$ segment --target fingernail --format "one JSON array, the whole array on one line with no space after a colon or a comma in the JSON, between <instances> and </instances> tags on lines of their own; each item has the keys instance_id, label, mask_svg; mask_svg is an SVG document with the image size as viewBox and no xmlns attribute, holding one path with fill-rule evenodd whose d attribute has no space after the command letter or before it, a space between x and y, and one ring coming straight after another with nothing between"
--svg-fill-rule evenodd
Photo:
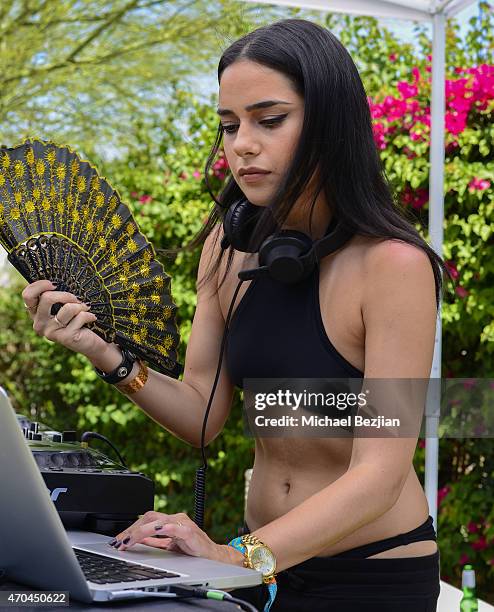
<instances>
[{"instance_id":1,"label":"fingernail","mask_svg":"<svg viewBox=\"0 0 494 612\"><path fill-rule=\"evenodd\" d=\"M163 525L157 525L153 528L157 531L161 530L162 528L163 530Z\"/></svg>"},{"instance_id":2,"label":"fingernail","mask_svg":"<svg viewBox=\"0 0 494 612\"><path fill-rule=\"evenodd\" d=\"M122 541L121 540L117 540L115 544L114 545L115 548L117 548L121 545Z\"/></svg>"},{"instance_id":3,"label":"fingernail","mask_svg":"<svg viewBox=\"0 0 494 612\"><path fill-rule=\"evenodd\" d=\"M128 544L131 538L132 537L128 536L122 541L122 544Z\"/></svg>"},{"instance_id":4,"label":"fingernail","mask_svg":"<svg viewBox=\"0 0 494 612\"><path fill-rule=\"evenodd\" d=\"M118 539L114 538L112 540L107 543L111 546L112 546L118 541L116 540Z\"/></svg>"}]
</instances>

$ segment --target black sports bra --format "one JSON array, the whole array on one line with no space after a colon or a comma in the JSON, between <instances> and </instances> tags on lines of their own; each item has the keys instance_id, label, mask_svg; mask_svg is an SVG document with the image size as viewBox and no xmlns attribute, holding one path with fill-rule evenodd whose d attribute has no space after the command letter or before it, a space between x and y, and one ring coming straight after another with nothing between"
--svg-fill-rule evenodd
<instances>
[{"instance_id":1,"label":"black sports bra","mask_svg":"<svg viewBox=\"0 0 494 612\"><path fill-rule=\"evenodd\" d=\"M326 334L321 316L319 298L319 267L315 266L313 272L300 283L289 285L274 280L266 275L254 279L243 296L232 317L225 347L226 366L232 381L237 387L243 388L243 378L363 378L364 374L345 359L335 348Z\"/></svg>"}]
</instances>

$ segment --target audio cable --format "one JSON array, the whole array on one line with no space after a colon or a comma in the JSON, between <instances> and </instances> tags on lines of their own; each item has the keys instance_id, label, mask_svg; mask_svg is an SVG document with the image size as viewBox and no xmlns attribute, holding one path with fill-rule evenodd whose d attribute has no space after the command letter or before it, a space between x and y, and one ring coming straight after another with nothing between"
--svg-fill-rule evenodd
<instances>
[{"instance_id":1,"label":"audio cable","mask_svg":"<svg viewBox=\"0 0 494 612\"><path fill-rule=\"evenodd\" d=\"M232 313L233 307L237 297L240 287L244 280L240 280L236 288L230 305L225 324L220 350L219 358L215 377L205 413L202 426L201 437L201 444L202 466L196 470L195 493L195 510L194 521L202 530L204 525L206 482L207 460L205 448L205 438L207 422L213 399L219 378L224 350L226 343L226 339L228 332L228 328Z\"/></svg>"},{"instance_id":2,"label":"audio cable","mask_svg":"<svg viewBox=\"0 0 494 612\"><path fill-rule=\"evenodd\" d=\"M125 468L129 468L126 463L121 454L113 443L105 436L99 433L90 431L87 431L82 434L81 439L81 445L88 445L86 441L92 438L101 440L108 444L115 452L118 456L121 463Z\"/></svg>"},{"instance_id":3,"label":"audio cable","mask_svg":"<svg viewBox=\"0 0 494 612\"><path fill-rule=\"evenodd\" d=\"M129 595L135 595L141 598L149 597L154 598L174 599L193 598L197 598L210 599L218 601L226 601L237 604L239 607L247 612L259 612L253 605L246 601L232 596L228 592L217 589L212 589L182 585L170 585L166 591L154 591L128 590L113 592L109 594L109 599L113 601L123 599L127 599Z\"/></svg>"}]
</instances>

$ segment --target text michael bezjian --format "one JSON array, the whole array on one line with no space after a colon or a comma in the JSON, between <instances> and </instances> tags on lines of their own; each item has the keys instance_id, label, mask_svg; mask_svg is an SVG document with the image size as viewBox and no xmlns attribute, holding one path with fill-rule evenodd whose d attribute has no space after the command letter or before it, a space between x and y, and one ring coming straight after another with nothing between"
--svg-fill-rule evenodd
<instances>
[{"instance_id":1,"label":"text michael bezjian","mask_svg":"<svg viewBox=\"0 0 494 612\"><path fill-rule=\"evenodd\" d=\"M339 418L333 418L326 415L322 416L316 415L304 416L297 417L290 415L285 415L277 417L268 417L264 415L257 415L254 420L256 427L373 427L379 429L382 427L400 427L400 418L388 418L381 416L371 418L358 415L350 416Z\"/></svg>"}]
</instances>

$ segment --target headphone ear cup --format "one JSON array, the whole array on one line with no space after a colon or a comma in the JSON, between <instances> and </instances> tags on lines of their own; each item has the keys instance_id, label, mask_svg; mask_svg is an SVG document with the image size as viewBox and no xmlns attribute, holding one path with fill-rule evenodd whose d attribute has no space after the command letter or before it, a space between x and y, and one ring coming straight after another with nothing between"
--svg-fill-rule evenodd
<instances>
[{"instance_id":1,"label":"headphone ear cup","mask_svg":"<svg viewBox=\"0 0 494 612\"><path fill-rule=\"evenodd\" d=\"M259 250L259 266L267 266L271 277L280 282L288 284L293 284L299 282L308 276L313 269L315 262L300 258L313 247L313 240L306 234L296 230L285 230L275 237L269 237L264 241Z\"/></svg>"},{"instance_id":2,"label":"headphone ear cup","mask_svg":"<svg viewBox=\"0 0 494 612\"><path fill-rule=\"evenodd\" d=\"M230 244L238 251L247 252L256 252L248 249L248 244L252 235L252 231L256 224L260 215L261 215L264 207L256 206L246 199L240 199L232 204L229 208L223 220L223 227L225 236Z\"/></svg>"}]
</instances>

